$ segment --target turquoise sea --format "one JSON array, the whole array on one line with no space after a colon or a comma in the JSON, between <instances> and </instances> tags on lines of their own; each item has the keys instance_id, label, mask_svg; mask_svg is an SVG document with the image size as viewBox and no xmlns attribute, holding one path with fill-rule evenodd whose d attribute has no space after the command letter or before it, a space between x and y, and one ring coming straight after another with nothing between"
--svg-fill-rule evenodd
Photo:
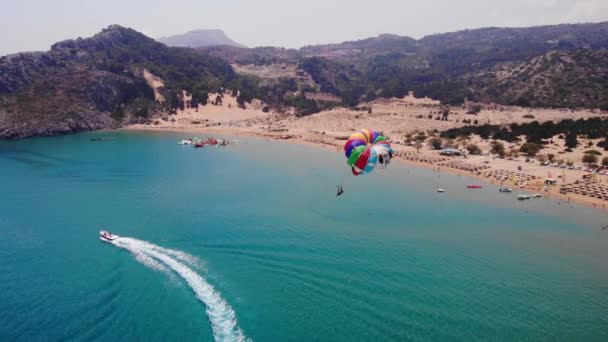
<instances>
[{"instance_id":1,"label":"turquoise sea","mask_svg":"<svg viewBox=\"0 0 608 342\"><path fill-rule=\"evenodd\" d=\"M492 184L474 192L465 186L479 181L396 163L365 177L350 177L342 152L248 138L231 147L200 149L175 144L187 134L122 132L93 133L0 143L0 341L190 341L237 340L270 341L408 341L412 340L507 341L521 340L608 341L608 232L600 228L608 223L607 212L542 198L519 203L514 194L500 194ZM97 232L104 227L124 237L111 244L100 242ZM336 184L344 183L344 196L335 198ZM92 142L91 137L108 137L112 141ZM434 191L439 187L448 190L442 195Z\"/></svg>"}]
</instances>

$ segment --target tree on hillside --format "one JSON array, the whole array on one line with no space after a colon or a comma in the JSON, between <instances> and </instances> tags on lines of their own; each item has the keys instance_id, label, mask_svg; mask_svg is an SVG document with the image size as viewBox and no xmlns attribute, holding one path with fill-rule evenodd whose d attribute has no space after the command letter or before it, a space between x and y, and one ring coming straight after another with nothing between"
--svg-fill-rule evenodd
<instances>
[{"instance_id":1,"label":"tree on hillside","mask_svg":"<svg viewBox=\"0 0 608 342\"><path fill-rule=\"evenodd\" d=\"M465 147L470 154L475 155L481 154L482 151L481 150L476 144L470 144Z\"/></svg>"},{"instance_id":2,"label":"tree on hillside","mask_svg":"<svg viewBox=\"0 0 608 342\"><path fill-rule=\"evenodd\" d=\"M538 144L532 143L525 143L519 148L520 152L525 154L528 156L534 156L541 150L542 146Z\"/></svg>"},{"instance_id":3,"label":"tree on hillside","mask_svg":"<svg viewBox=\"0 0 608 342\"><path fill-rule=\"evenodd\" d=\"M167 92L169 93L165 96L167 103L168 103L171 110L177 110L180 106L180 99L179 94L171 92Z\"/></svg>"},{"instance_id":4,"label":"tree on hillside","mask_svg":"<svg viewBox=\"0 0 608 342\"><path fill-rule=\"evenodd\" d=\"M541 144L557 135L564 140L568 134L570 146L574 145L575 135L584 136L589 140L600 139L605 140L608 129L608 120L600 118L591 118L589 119L580 119L576 120L568 119L563 120L557 123L549 122L540 123L536 121L520 124L514 123L507 126L503 125L499 125L481 124L476 126L472 125L449 129L441 133L441 137L455 138L459 136L470 136L472 133L478 135L485 139L490 136L495 140L504 140L510 142L515 142L519 140L519 136L525 136L527 142ZM602 141L600 147L604 147L606 144ZM466 123L470 121L465 119L461 122Z\"/></svg>"},{"instance_id":5,"label":"tree on hillside","mask_svg":"<svg viewBox=\"0 0 608 342\"><path fill-rule=\"evenodd\" d=\"M414 144L414 148L416 148L417 152L418 154L420 150L423 146L423 145L420 141L418 141Z\"/></svg>"},{"instance_id":6,"label":"tree on hillside","mask_svg":"<svg viewBox=\"0 0 608 342\"><path fill-rule=\"evenodd\" d=\"M607 167L608 167L608 157L604 157L602 160L602 166Z\"/></svg>"},{"instance_id":7,"label":"tree on hillside","mask_svg":"<svg viewBox=\"0 0 608 342\"><path fill-rule=\"evenodd\" d=\"M449 116L450 111L449 108L447 109L442 110L441 115L442 113L442 119L443 121L447 121Z\"/></svg>"},{"instance_id":8,"label":"tree on hillside","mask_svg":"<svg viewBox=\"0 0 608 342\"><path fill-rule=\"evenodd\" d=\"M599 158L595 155L591 154L585 154L582 159L582 162L585 163L589 164L593 164L597 163L598 159Z\"/></svg>"},{"instance_id":9,"label":"tree on hillside","mask_svg":"<svg viewBox=\"0 0 608 342\"><path fill-rule=\"evenodd\" d=\"M208 94L208 92L204 90L198 90L192 92L192 97L190 103L191 107L196 109L199 105L203 105L203 106L207 104L209 99Z\"/></svg>"},{"instance_id":10,"label":"tree on hillside","mask_svg":"<svg viewBox=\"0 0 608 342\"><path fill-rule=\"evenodd\" d=\"M237 99L237 103L239 108L244 109L246 108L245 101L243 98L244 97L238 96Z\"/></svg>"},{"instance_id":11,"label":"tree on hillside","mask_svg":"<svg viewBox=\"0 0 608 342\"><path fill-rule=\"evenodd\" d=\"M566 135L565 140L565 144L567 148L574 148L578 145L578 141L577 136L576 134L570 132Z\"/></svg>"},{"instance_id":12,"label":"tree on hillside","mask_svg":"<svg viewBox=\"0 0 608 342\"><path fill-rule=\"evenodd\" d=\"M492 141L491 144L491 152L492 154L496 154L502 157L503 156L505 155L505 148L503 143L498 141Z\"/></svg>"},{"instance_id":13,"label":"tree on hillside","mask_svg":"<svg viewBox=\"0 0 608 342\"><path fill-rule=\"evenodd\" d=\"M473 105L466 114L475 115L476 115L481 112L482 108L480 105Z\"/></svg>"},{"instance_id":14,"label":"tree on hillside","mask_svg":"<svg viewBox=\"0 0 608 342\"><path fill-rule=\"evenodd\" d=\"M432 138L428 140L428 145L434 149L437 150L441 149L442 145L443 142L441 138L435 137Z\"/></svg>"},{"instance_id":15,"label":"tree on hillside","mask_svg":"<svg viewBox=\"0 0 608 342\"><path fill-rule=\"evenodd\" d=\"M608 137L607 137L602 141L598 142L597 145L598 147L602 147L605 151L608 151Z\"/></svg>"},{"instance_id":16,"label":"tree on hillside","mask_svg":"<svg viewBox=\"0 0 608 342\"><path fill-rule=\"evenodd\" d=\"M596 150L592 149L588 150L587 150L583 153L586 154L591 154L599 156L603 155L602 154L602 153Z\"/></svg>"}]
</instances>

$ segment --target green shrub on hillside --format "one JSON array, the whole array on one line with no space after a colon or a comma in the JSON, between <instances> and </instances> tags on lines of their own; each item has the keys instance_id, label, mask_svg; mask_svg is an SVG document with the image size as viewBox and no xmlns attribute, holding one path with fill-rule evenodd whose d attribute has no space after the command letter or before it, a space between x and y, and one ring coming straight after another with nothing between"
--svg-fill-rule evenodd
<instances>
[{"instance_id":1,"label":"green shrub on hillside","mask_svg":"<svg viewBox=\"0 0 608 342\"><path fill-rule=\"evenodd\" d=\"M596 150L591 149L593 150L588 150L584 151L584 154L590 154L598 156L601 156L602 154L602 153Z\"/></svg>"}]
</instances>

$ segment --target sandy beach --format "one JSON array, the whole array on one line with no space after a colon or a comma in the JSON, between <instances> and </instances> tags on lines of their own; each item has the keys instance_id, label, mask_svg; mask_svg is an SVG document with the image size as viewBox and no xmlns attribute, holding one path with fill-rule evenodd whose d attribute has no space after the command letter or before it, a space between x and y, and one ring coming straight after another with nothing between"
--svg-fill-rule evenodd
<instances>
[{"instance_id":1,"label":"sandy beach","mask_svg":"<svg viewBox=\"0 0 608 342\"><path fill-rule=\"evenodd\" d=\"M524 123L536 120L540 122L606 116L593 110L533 109L492 105L483 105L481 112L476 115L467 114L467 107L449 107L448 122L437 119L445 108L435 101L428 99L419 99L409 96L402 99L384 99L365 104L363 110L339 108L303 117L297 117L291 113L281 113L265 112L261 103L255 101L244 108L239 107L234 97L224 94L221 105L209 105L189 108L172 115L163 115L149 124L137 124L125 128L133 130L188 132L198 135L252 136L313 145L340 151L347 136L358 128L366 127L381 131L390 137L396 153L395 160L441 172L449 172L472 177L513 189L516 194L538 194L554 197L561 201L579 203L607 210L608 202L608 175L596 175L588 180L583 180L584 172L581 161L584 151L593 148L601 152L600 160L608 154L595 146L597 142L581 139L580 145L571 152L564 153L563 140L555 139L555 143L546 146L539 154L555 154L555 160L571 161L574 168L545 166L536 161L526 163L526 157L520 156L511 160L497 158L489 155L490 141L475 137L454 142L460 149L473 142L482 149L482 155L452 157L442 156L424 143L418 150L405 142L407 136L424 133L430 135L451 128L466 125L462 120L494 124ZM557 179L557 185L544 186L547 178ZM507 149L516 148L520 145L503 142ZM214 99L218 94L210 94L210 99ZM581 169L574 169L578 165Z\"/></svg>"}]
</instances>

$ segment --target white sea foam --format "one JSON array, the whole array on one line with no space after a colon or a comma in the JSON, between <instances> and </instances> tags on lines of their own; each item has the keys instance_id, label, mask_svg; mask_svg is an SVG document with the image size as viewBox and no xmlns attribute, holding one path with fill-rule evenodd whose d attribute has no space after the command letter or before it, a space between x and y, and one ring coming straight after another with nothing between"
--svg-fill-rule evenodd
<instances>
[{"instance_id":1,"label":"white sea foam","mask_svg":"<svg viewBox=\"0 0 608 342\"><path fill-rule=\"evenodd\" d=\"M242 331L238 326L235 313L229 305L213 287L199 274L190 267L198 267L202 264L198 259L184 252L167 249L158 246L147 242L131 238L119 238L112 243L118 247L129 250L139 262L155 270L168 271L169 269L185 281L194 292L197 298L206 305L206 313L211 324L215 340L218 341L246 341L248 340Z\"/></svg>"}]
</instances>

